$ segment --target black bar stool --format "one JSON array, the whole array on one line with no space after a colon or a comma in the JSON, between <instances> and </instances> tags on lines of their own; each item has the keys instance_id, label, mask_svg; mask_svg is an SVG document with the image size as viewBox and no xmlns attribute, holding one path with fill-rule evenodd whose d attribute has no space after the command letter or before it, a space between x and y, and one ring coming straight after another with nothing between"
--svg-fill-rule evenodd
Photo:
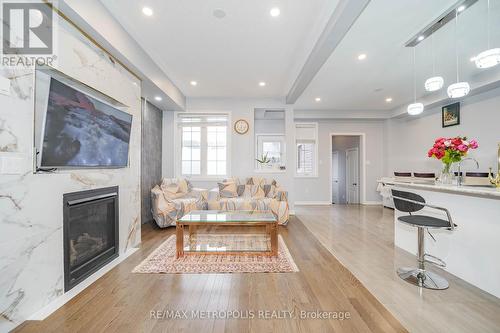
<instances>
[{"instance_id":1,"label":"black bar stool","mask_svg":"<svg viewBox=\"0 0 500 333\"><path fill-rule=\"evenodd\" d=\"M417 194L391 189L395 207L399 211L409 214L398 217L398 221L417 228L418 234L418 249L417 254L418 268L398 268L397 272L400 278L412 284L429 289L435 289L439 290L446 289L450 286L445 279L437 274L426 270L425 263L430 263L444 268L446 265L441 259L425 253L425 232L427 231L431 237L435 240L428 229L445 229L453 231L456 226L453 222L450 212L445 208L434 206L426 203L424 198ZM445 212L447 216L446 220L424 215L413 215L411 214L424 209L422 208L427 207Z\"/></svg>"}]
</instances>

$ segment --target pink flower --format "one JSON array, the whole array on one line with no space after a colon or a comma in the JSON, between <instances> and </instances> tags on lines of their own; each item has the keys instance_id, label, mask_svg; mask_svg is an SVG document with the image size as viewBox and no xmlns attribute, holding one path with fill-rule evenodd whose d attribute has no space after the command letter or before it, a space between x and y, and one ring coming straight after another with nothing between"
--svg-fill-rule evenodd
<instances>
[{"instance_id":1,"label":"pink flower","mask_svg":"<svg viewBox=\"0 0 500 333\"><path fill-rule=\"evenodd\" d=\"M468 148L469 147L463 144L459 144L461 145L457 145L459 146L457 147L459 151L463 152L467 152Z\"/></svg>"},{"instance_id":2,"label":"pink flower","mask_svg":"<svg viewBox=\"0 0 500 333\"><path fill-rule=\"evenodd\" d=\"M470 148L475 149L479 148L478 147L478 144L476 140L472 139L474 140L472 140L468 143L470 143Z\"/></svg>"}]
</instances>

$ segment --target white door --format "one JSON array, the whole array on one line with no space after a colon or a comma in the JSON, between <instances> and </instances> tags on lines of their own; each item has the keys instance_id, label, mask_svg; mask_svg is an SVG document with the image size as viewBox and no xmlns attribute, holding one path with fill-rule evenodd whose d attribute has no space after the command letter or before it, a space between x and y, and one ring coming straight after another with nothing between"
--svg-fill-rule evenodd
<instances>
[{"instance_id":1,"label":"white door","mask_svg":"<svg viewBox=\"0 0 500 333\"><path fill-rule=\"evenodd\" d=\"M339 202L339 152L335 150L332 154L332 203L334 203L338 204Z\"/></svg>"},{"instance_id":2,"label":"white door","mask_svg":"<svg viewBox=\"0 0 500 333\"><path fill-rule=\"evenodd\" d=\"M347 202L349 204L359 204L359 151L357 147L352 149L346 149L346 180Z\"/></svg>"}]
</instances>

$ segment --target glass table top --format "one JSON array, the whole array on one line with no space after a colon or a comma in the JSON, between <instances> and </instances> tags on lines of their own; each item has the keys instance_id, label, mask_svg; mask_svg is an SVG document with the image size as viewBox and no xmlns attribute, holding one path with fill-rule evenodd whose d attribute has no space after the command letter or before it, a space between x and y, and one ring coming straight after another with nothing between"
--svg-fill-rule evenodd
<instances>
[{"instance_id":1,"label":"glass table top","mask_svg":"<svg viewBox=\"0 0 500 333\"><path fill-rule=\"evenodd\" d=\"M184 216L177 221L182 222L201 222L212 223L237 222L263 222L274 223L277 221L275 215L270 211L229 211L207 210L200 210L198 211L192 211Z\"/></svg>"}]
</instances>

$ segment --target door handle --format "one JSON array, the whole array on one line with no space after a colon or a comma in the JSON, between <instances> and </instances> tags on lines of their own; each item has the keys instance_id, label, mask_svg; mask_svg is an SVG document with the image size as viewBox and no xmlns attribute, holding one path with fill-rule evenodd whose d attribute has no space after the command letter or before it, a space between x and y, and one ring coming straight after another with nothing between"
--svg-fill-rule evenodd
<instances>
[{"instance_id":1,"label":"door handle","mask_svg":"<svg viewBox=\"0 0 500 333\"><path fill-rule=\"evenodd\" d=\"M356 186L357 186L357 183L354 183L351 185Z\"/></svg>"}]
</instances>

